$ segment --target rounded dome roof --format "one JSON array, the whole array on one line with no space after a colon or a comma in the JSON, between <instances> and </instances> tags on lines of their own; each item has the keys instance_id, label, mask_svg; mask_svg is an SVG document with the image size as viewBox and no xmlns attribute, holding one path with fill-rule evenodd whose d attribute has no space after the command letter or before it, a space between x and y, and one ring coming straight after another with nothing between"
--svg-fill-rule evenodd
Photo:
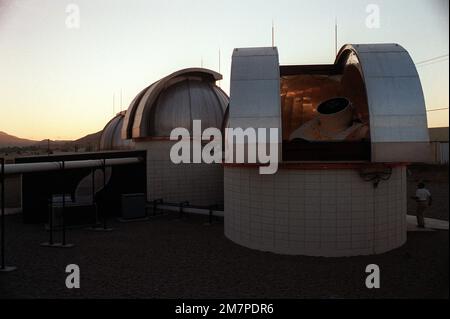
<instances>
[{"instance_id":1,"label":"rounded dome roof","mask_svg":"<svg viewBox=\"0 0 450 319\"><path fill-rule=\"evenodd\" d=\"M122 127L124 122L125 111L119 113L107 123L102 132L100 137L99 146L99 150L111 150L134 149L134 142L129 139L122 139L121 134Z\"/></svg>"},{"instance_id":2,"label":"rounded dome roof","mask_svg":"<svg viewBox=\"0 0 450 319\"><path fill-rule=\"evenodd\" d=\"M126 114L122 131L122 137L131 138L154 137L168 137L174 128L181 127L192 130L192 120L201 120L203 128L212 127L221 128L224 114L228 101L228 96L214 83L223 77L219 74L208 69L192 68L178 71L154 83L139 93L131 103Z\"/></svg>"}]
</instances>

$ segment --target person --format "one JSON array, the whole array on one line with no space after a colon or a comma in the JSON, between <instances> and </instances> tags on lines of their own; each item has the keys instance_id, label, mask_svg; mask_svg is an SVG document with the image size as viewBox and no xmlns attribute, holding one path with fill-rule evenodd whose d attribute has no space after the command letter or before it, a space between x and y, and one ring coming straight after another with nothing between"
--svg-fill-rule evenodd
<instances>
[{"instance_id":1,"label":"person","mask_svg":"<svg viewBox=\"0 0 450 319\"><path fill-rule=\"evenodd\" d=\"M417 208L416 212L417 222L419 228L425 228L424 213L427 207L427 206L431 206L432 202L432 198L431 194L429 190L425 188L425 184L420 182L417 186L416 195L412 198L415 199L417 203Z\"/></svg>"}]
</instances>

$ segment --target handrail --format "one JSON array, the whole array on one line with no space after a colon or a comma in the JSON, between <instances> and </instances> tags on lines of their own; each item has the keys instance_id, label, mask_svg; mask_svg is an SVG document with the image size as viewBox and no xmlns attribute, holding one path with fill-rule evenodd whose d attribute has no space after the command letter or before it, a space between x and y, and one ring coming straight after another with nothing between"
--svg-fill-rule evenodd
<instances>
[{"instance_id":1,"label":"handrail","mask_svg":"<svg viewBox=\"0 0 450 319\"><path fill-rule=\"evenodd\" d=\"M6 164L5 167L5 175L29 173L44 171L49 171L60 170L64 162L65 169L90 168L101 168L105 165L107 166L120 165L133 164L142 162L144 160L140 157L129 157L125 158L101 159L90 160L68 161L44 162L32 163Z\"/></svg>"},{"instance_id":2,"label":"handrail","mask_svg":"<svg viewBox=\"0 0 450 319\"><path fill-rule=\"evenodd\" d=\"M1 190L0 201L1 199L0 226L0 242L1 240L0 247L0 260L1 258L0 265L0 272L7 272L15 270L17 268L10 266L6 266L5 259L6 259L5 254L5 175L6 177L5 170L5 159L2 157L0 157L1 170L0 172Z\"/></svg>"},{"instance_id":3,"label":"handrail","mask_svg":"<svg viewBox=\"0 0 450 319\"><path fill-rule=\"evenodd\" d=\"M171 202L165 202L161 200L157 202L152 201L147 203L158 209L164 209L176 212L180 212L181 208L183 213L188 213L212 216L216 216L223 217L225 211L217 209L217 205L209 205L205 206L195 205L191 205L186 202L175 203Z\"/></svg>"}]
</instances>

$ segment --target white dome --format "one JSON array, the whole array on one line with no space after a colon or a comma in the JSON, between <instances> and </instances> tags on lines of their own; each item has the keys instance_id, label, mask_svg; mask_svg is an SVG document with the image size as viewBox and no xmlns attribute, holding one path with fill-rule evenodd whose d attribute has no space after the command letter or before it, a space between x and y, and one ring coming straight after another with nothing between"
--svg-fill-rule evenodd
<instances>
[{"instance_id":1,"label":"white dome","mask_svg":"<svg viewBox=\"0 0 450 319\"><path fill-rule=\"evenodd\" d=\"M122 139L121 134L122 127L124 122L125 112L120 112L112 119L107 123L102 132L100 137L99 148L101 150L114 150L133 149L134 145L133 141L129 139Z\"/></svg>"},{"instance_id":2,"label":"white dome","mask_svg":"<svg viewBox=\"0 0 450 319\"><path fill-rule=\"evenodd\" d=\"M204 69L186 69L174 73L154 83L139 93L128 108L122 133L122 137L131 138L154 137L169 137L173 128L182 127L192 130L192 120L201 120L203 128L212 127L221 128L226 107L228 103L228 96L214 83L222 78L220 74Z\"/></svg>"}]
</instances>

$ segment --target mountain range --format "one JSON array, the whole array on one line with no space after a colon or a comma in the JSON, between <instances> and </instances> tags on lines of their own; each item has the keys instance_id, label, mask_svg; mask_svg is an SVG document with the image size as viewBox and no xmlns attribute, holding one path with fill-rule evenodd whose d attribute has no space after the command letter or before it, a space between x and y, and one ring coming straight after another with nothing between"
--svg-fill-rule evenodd
<instances>
[{"instance_id":1,"label":"mountain range","mask_svg":"<svg viewBox=\"0 0 450 319\"><path fill-rule=\"evenodd\" d=\"M40 147L47 147L49 140L41 140L41 141L26 139L14 136L1 131L0 132L0 148L9 147L29 147L33 146ZM50 147L52 148L65 145L73 146L76 145L79 147L85 147L89 145L96 145L100 139L101 131L93 133L76 140L50 140Z\"/></svg>"}]
</instances>

